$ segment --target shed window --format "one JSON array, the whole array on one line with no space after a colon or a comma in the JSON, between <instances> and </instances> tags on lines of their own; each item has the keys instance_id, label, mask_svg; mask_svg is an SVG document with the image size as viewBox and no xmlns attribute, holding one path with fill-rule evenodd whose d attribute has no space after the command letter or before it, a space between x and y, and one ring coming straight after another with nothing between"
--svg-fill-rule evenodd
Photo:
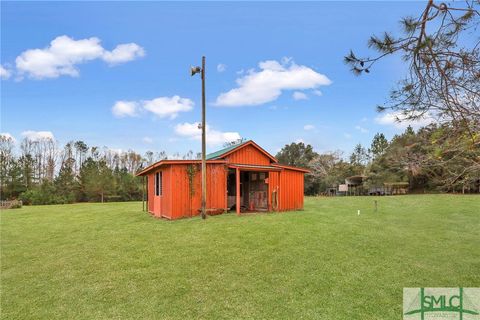
<instances>
[{"instance_id":1,"label":"shed window","mask_svg":"<svg viewBox=\"0 0 480 320\"><path fill-rule=\"evenodd\" d=\"M158 172L156 173L155 174L155 195L157 196L161 196L163 191L162 172Z\"/></svg>"}]
</instances>

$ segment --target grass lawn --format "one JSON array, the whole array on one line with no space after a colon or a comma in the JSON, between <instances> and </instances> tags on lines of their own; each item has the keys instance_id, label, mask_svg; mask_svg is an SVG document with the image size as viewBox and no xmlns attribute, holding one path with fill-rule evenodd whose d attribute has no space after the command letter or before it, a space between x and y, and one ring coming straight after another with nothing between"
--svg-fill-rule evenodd
<instances>
[{"instance_id":1,"label":"grass lawn","mask_svg":"<svg viewBox=\"0 0 480 320\"><path fill-rule=\"evenodd\" d=\"M407 287L480 287L480 196L428 195L387 197L307 198L304 211L275 214L261 214L238 217L233 214L209 217L205 222L198 218L173 221L158 220L141 211L141 203L83 204L27 207L1 212L1 315L3 319L149 319L233 318L402 319L402 288ZM373 199L378 199L379 211L373 212Z\"/></svg>"}]
</instances>

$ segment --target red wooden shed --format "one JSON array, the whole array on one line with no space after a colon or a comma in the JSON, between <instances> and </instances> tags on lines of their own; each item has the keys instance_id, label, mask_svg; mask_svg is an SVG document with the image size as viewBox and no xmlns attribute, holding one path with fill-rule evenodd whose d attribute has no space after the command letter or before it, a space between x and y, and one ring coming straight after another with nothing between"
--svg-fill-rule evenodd
<instances>
[{"instance_id":1,"label":"red wooden shed","mask_svg":"<svg viewBox=\"0 0 480 320\"><path fill-rule=\"evenodd\" d=\"M282 211L303 209L304 175L309 170L279 164L275 158L251 140L218 151L207 156L207 213L216 214L232 210L239 214L243 212L262 211ZM136 175L147 177L147 209L153 216L174 219L196 216L200 213L201 203L201 160L162 160L149 166Z\"/></svg>"}]
</instances>

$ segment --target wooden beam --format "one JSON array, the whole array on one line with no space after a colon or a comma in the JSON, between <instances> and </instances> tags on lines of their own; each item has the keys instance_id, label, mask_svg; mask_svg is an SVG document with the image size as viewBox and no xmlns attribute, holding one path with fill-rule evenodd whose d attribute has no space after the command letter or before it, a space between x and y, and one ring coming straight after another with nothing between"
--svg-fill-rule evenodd
<instances>
[{"instance_id":1,"label":"wooden beam","mask_svg":"<svg viewBox=\"0 0 480 320\"><path fill-rule=\"evenodd\" d=\"M142 176L142 211L145 211L145 176Z\"/></svg>"},{"instance_id":2,"label":"wooden beam","mask_svg":"<svg viewBox=\"0 0 480 320\"><path fill-rule=\"evenodd\" d=\"M236 168L236 212L238 216L240 213L240 176L240 169L238 168Z\"/></svg>"}]
</instances>

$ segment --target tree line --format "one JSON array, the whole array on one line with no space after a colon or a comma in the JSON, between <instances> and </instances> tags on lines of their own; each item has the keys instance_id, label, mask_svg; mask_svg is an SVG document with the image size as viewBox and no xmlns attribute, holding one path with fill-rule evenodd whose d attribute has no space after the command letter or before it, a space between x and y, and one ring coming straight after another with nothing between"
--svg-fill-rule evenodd
<instances>
[{"instance_id":1,"label":"tree line","mask_svg":"<svg viewBox=\"0 0 480 320\"><path fill-rule=\"evenodd\" d=\"M293 143L284 147L276 156L280 163L308 168L312 171L305 178L305 194L310 195L322 194L330 188L335 188L344 183L347 177L358 175L365 176L365 187L381 187L385 183L408 182L410 190L414 192L454 192L469 193L480 192L480 145L466 133L460 138L456 130L451 123L440 124L432 124L415 131L410 126L401 134L395 135L389 142L382 133L377 133L368 148L358 143L351 154L347 157L340 151L327 152L323 153L316 152L312 146L304 143Z\"/></svg>"},{"instance_id":2,"label":"tree line","mask_svg":"<svg viewBox=\"0 0 480 320\"><path fill-rule=\"evenodd\" d=\"M84 141L72 141L67 143L62 147L52 138L33 139L25 138L20 143L17 150L15 141L7 135L0 135L0 195L2 200L9 199L20 199L26 204L57 204L92 201L118 201L141 200L142 196L142 179L134 175L140 169L160 160L168 158L165 151L157 152L147 151L143 156L132 150L124 151L113 150L105 147L88 146ZM172 157L187 159L194 158L194 153L190 151L182 157L177 153Z\"/></svg>"},{"instance_id":3,"label":"tree line","mask_svg":"<svg viewBox=\"0 0 480 320\"><path fill-rule=\"evenodd\" d=\"M368 147L358 144L349 156L340 151L318 153L311 145L302 143L292 143L284 147L276 156L280 163L307 168L312 171L305 176L305 194L312 195L321 194L344 183L347 177L361 175L366 178L365 187L378 187L385 183L408 182L410 190L421 192L480 192L480 145L473 141L467 132L460 138L451 123L440 124L432 124L416 131L409 127L402 133L394 136L390 141L381 133L377 133ZM168 158L165 151L157 152L148 151L143 155L131 150L122 152L104 147L88 146L84 141L70 141L62 147L54 140L49 138L39 139L26 138L19 144L17 153L15 142L11 137L0 135L0 191L1 199L20 199L26 204L57 204L94 201L120 201L141 200L143 192L142 178L134 176L136 172L157 161ZM190 151L182 157L178 152L172 156L177 159L198 159L199 155Z\"/></svg>"}]
</instances>

